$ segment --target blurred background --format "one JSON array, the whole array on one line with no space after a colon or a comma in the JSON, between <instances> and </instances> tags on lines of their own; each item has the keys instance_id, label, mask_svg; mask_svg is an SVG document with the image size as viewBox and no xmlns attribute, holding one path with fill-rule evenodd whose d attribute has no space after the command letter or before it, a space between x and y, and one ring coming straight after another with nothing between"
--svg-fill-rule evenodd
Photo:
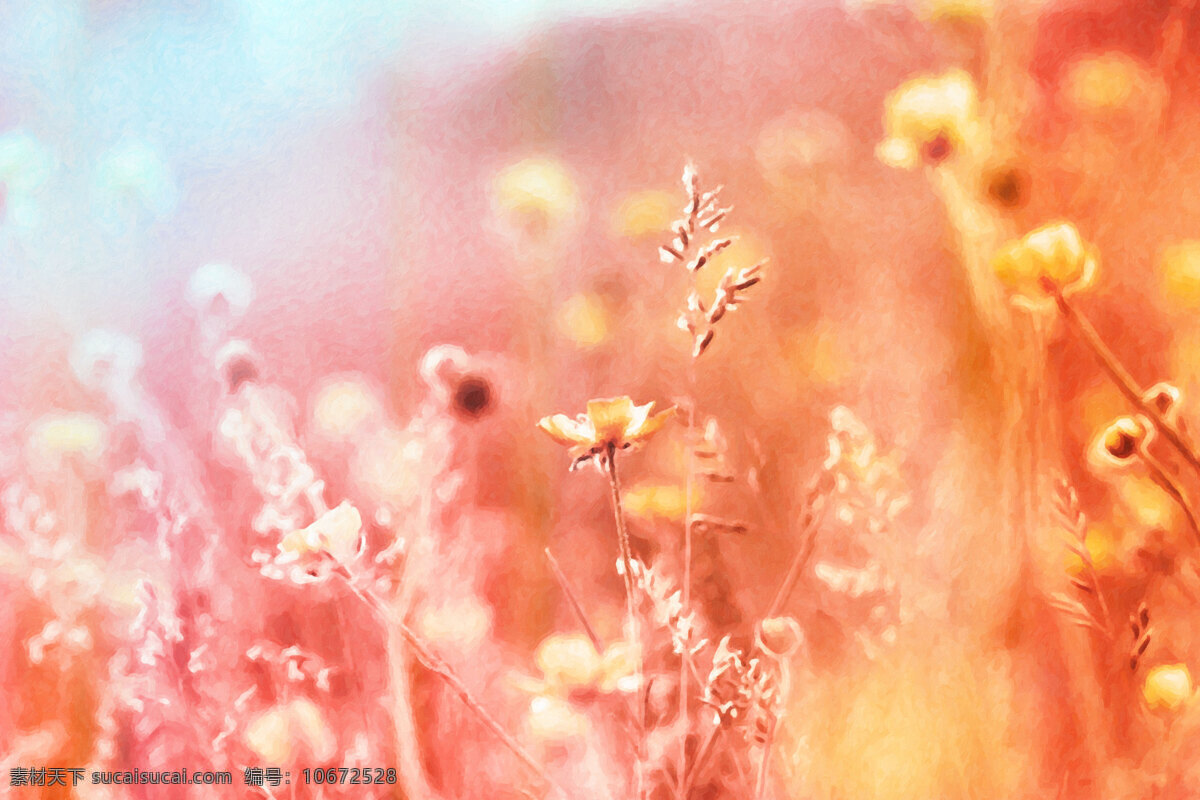
<instances>
[{"instance_id":1,"label":"blurred background","mask_svg":"<svg viewBox=\"0 0 1200 800\"><path fill-rule=\"evenodd\" d=\"M1191 0L816 0L800 2L400 2L396 0L0 1L0 478L4 499L3 639L0 762L139 767L382 764L401 770L395 796L518 797L526 786L512 760L338 583L272 573L283 538L352 503L375 584L560 782L620 797L621 733L595 701L528 693L529 674L549 671L545 644L578 624L541 551L551 547L604 638L620 636L623 599L605 483L591 472L567 474L568 456L534 429L539 418L612 395L679 408L682 420L625 463L626 504L636 552L677 586L686 508L739 523L738 532L696 538L693 596L706 637L749 643L798 547L813 476L836 473L864 492L823 527L789 607L806 641L769 782L751 789L732 754L693 795L825 798L1187 797L1200 778L1182 755L1199 744L1200 716L1167 717L1161 704L1128 669L1124 618L1151 603L1158 628L1145 658L1164 666L1198 658L1185 521L1169 496L1145 476L1098 477L1083 454L1099 428L1129 408L1083 345L1054 326L1013 321L981 269L998 245L1052 220L1070 219L1101 255L1101 279L1082 305L1140 382L1175 381L1185 413L1200 382L1200 206L1191 190L1200 175L1200 19ZM767 261L762 280L696 363L678 326L689 278L659 255L688 198L680 178L687 163L734 208L721 231L737 238L697 280L709 295L726 269ZM897 86L958 68L970 77L989 143L966 157L899 170L877 157ZM1063 551L1050 488L1059 473L1072 480L1089 521L1084 536L1115 620L1105 645L1056 615L1050 600L1081 567ZM718 423L725 478L692 490L682 416ZM148 722L151 697L176 709Z\"/></svg>"}]
</instances>

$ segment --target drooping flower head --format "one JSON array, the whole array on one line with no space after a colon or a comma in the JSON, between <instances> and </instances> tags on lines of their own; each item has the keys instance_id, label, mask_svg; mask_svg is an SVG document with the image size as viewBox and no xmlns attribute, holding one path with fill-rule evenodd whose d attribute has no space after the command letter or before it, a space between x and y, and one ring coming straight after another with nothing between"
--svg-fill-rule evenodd
<instances>
[{"instance_id":1,"label":"drooping flower head","mask_svg":"<svg viewBox=\"0 0 1200 800\"><path fill-rule=\"evenodd\" d=\"M1132 465L1152 434L1152 427L1140 417L1123 416L1115 420L1102 430L1093 442L1089 454L1089 459L1096 468L1121 469Z\"/></svg>"},{"instance_id":2,"label":"drooping flower head","mask_svg":"<svg viewBox=\"0 0 1200 800\"><path fill-rule=\"evenodd\" d=\"M994 274L1012 294L1017 304L1032 307L1049 303L1053 291L1068 294L1089 287L1094 280L1097 261L1094 249L1084 242L1077 228L1069 222L1055 222L1036 229L1019 240L1011 241L996 253L992 262Z\"/></svg>"},{"instance_id":3,"label":"drooping flower head","mask_svg":"<svg viewBox=\"0 0 1200 800\"><path fill-rule=\"evenodd\" d=\"M658 431L674 413L674 407L653 414L654 402L637 407L629 396L589 400L586 413L572 419L564 414L557 414L541 419L536 426L560 444L569 446L574 466L592 458L605 455L609 452L641 445Z\"/></svg>"},{"instance_id":4,"label":"drooping flower head","mask_svg":"<svg viewBox=\"0 0 1200 800\"><path fill-rule=\"evenodd\" d=\"M946 160L977 137L981 128L976 88L970 76L963 70L951 70L940 75L915 78L903 84L889 94L885 101L884 125L887 136L878 146L877 155L884 163L898 168L913 169L921 163L936 165Z\"/></svg>"}]
</instances>

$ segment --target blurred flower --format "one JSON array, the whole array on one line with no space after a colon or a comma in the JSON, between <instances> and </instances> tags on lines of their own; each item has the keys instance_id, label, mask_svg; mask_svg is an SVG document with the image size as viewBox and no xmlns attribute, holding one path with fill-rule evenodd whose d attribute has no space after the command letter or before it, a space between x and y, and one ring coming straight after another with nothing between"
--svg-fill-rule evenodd
<instances>
[{"instance_id":1,"label":"blurred flower","mask_svg":"<svg viewBox=\"0 0 1200 800\"><path fill-rule=\"evenodd\" d=\"M588 719L581 713L566 699L555 696L540 695L531 700L526 723L530 736L537 740L545 742L560 742L586 736L589 730Z\"/></svg>"},{"instance_id":2,"label":"blurred flower","mask_svg":"<svg viewBox=\"0 0 1200 800\"><path fill-rule=\"evenodd\" d=\"M1083 544L1095 569L1101 571L1113 563L1117 553L1117 546L1111 526L1089 525L1087 529ZM1065 569L1068 574L1074 576L1082 574L1085 566L1082 558L1076 553L1067 549L1065 553Z\"/></svg>"},{"instance_id":3,"label":"blurred flower","mask_svg":"<svg viewBox=\"0 0 1200 800\"><path fill-rule=\"evenodd\" d=\"M39 222L41 216L36 193L46 182L53 171L55 163L47 148L35 137L26 132L17 130L7 132L0 136L0 219L21 227L33 227Z\"/></svg>"},{"instance_id":4,"label":"blurred flower","mask_svg":"<svg viewBox=\"0 0 1200 800\"><path fill-rule=\"evenodd\" d=\"M1140 418L1125 416L1112 421L1095 439L1089 452L1089 460L1096 468L1125 468L1134 463L1141 449L1149 440L1152 429Z\"/></svg>"},{"instance_id":5,"label":"blurred flower","mask_svg":"<svg viewBox=\"0 0 1200 800\"><path fill-rule=\"evenodd\" d=\"M239 318L245 314L254 296L254 286L250 279L243 273L228 265L220 263L209 263L196 270L189 280L186 291L187 302L203 317Z\"/></svg>"},{"instance_id":6,"label":"blurred flower","mask_svg":"<svg viewBox=\"0 0 1200 800\"><path fill-rule=\"evenodd\" d=\"M490 371L481 359L468 353L460 347L449 345L439 345L430 349L422 359L419 370L422 377L430 388L436 401L461 420L470 421L479 419L492 410L495 404L495 390Z\"/></svg>"},{"instance_id":7,"label":"blurred flower","mask_svg":"<svg viewBox=\"0 0 1200 800\"><path fill-rule=\"evenodd\" d=\"M804 199L815 199L819 196L831 169L845 165L848 160L852 136L845 123L835 115L823 110L811 110L802 112L790 112L767 123L758 134L755 144L755 158L764 177L775 188Z\"/></svg>"},{"instance_id":8,"label":"blurred flower","mask_svg":"<svg viewBox=\"0 0 1200 800\"><path fill-rule=\"evenodd\" d=\"M321 564L329 557L341 565L349 564L360 555L364 542L362 534L362 519L357 509L346 501L326 512L310 525L285 535L278 546L279 552L276 562L281 565L294 565L300 572L293 570L293 578L301 577L301 583L318 576Z\"/></svg>"},{"instance_id":9,"label":"blurred flower","mask_svg":"<svg viewBox=\"0 0 1200 800\"><path fill-rule=\"evenodd\" d=\"M1174 385L1167 382L1160 382L1146 390L1143 395L1143 402L1157 410L1170 424L1175 424L1179 417L1179 406L1181 398L1181 391Z\"/></svg>"},{"instance_id":10,"label":"blurred flower","mask_svg":"<svg viewBox=\"0 0 1200 800\"><path fill-rule=\"evenodd\" d=\"M1029 308L1052 302L1048 296L1048 286L1066 294L1088 287L1093 282L1096 269L1095 251L1086 245L1075 226L1066 222L1057 222L1038 228L1019 240L1011 241L996 253L992 261L993 271L1002 284L1013 293L1016 302Z\"/></svg>"},{"instance_id":11,"label":"blurred flower","mask_svg":"<svg viewBox=\"0 0 1200 800\"><path fill-rule=\"evenodd\" d=\"M940 75L917 78L905 83L890 93L885 100L884 128L887 136L877 149L877 157L887 165L910 170L922 162L937 165L973 141L981 130L976 89L970 76L962 70L951 70Z\"/></svg>"},{"instance_id":12,"label":"blurred flower","mask_svg":"<svg viewBox=\"0 0 1200 800\"><path fill-rule=\"evenodd\" d=\"M995 0L920 0L919 9L922 18L934 22L975 22L986 21L991 18L995 7Z\"/></svg>"},{"instance_id":13,"label":"blurred flower","mask_svg":"<svg viewBox=\"0 0 1200 800\"><path fill-rule=\"evenodd\" d=\"M1031 177L1029 171L1011 164L1001 164L985 170L984 177L985 196L994 205L1003 209L1015 209L1023 207L1029 200Z\"/></svg>"},{"instance_id":14,"label":"blurred flower","mask_svg":"<svg viewBox=\"0 0 1200 800\"><path fill-rule=\"evenodd\" d=\"M228 342L219 349L214 358L217 373L227 391L231 393L236 392L243 384L258 380L260 373L257 355L246 341L238 339Z\"/></svg>"},{"instance_id":15,"label":"blurred flower","mask_svg":"<svg viewBox=\"0 0 1200 800\"><path fill-rule=\"evenodd\" d=\"M492 616L489 608L474 597L468 596L446 598L439 606L424 609L418 618L418 624L422 635L431 641L452 643L461 648L472 648L485 641L492 624Z\"/></svg>"},{"instance_id":16,"label":"blurred flower","mask_svg":"<svg viewBox=\"0 0 1200 800\"><path fill-rule=\"evenodd\" d=\"M290 763L293 757L302 754L318 762L325 762L336 753L336 739L325 720L319 707L308 698L298 698L261 713L248 724L243 736L243 743L265 763L277 765Z\"/></svg>"},{"instance_id":17,"label":"blurred flower","mask_svg":"<svg viewBox=\"0 0 1200 800\"><path fill-rule=\"evenodd\" d=\"M795 653L803 642L804 637L799 625L793 617L773 617L763 620L758 629L757 634L759 644L763 650L776 657L787 657Z\"/></svg>"},{"instance_id":18,"label":"blurred flower","mask_svg":"<svg viewBox=\"0 0 1200 800\"><path fill-rule=\"evenodd\" d=\"M312 403L312 426L316 434L330 441L340 442L349 440L364 424L380 418L383 414L382 404L375 390L361 375L343 375L325 379L316 390Z\"/></svg>"},{"instance_id":19,"label":"blurred flower","mask_svg":"<svg viewBox=\"0 0 1200 800\"><path fill-rule=\"evenodd\" d=\"M1153 80L1146 68L1127 55L1115 52L1108 52L1100 55L1084 57L1074 62L1068 69L1062 84L1062 92L1068 104L1078 111L1097 113L1107 113L1124 109L1140 98L1146 98L1151 91Z\"/></svg>"},{"instance_id":20,"label":"blurred flower","mask_svg":"<svg viewBox=\"0 0 1200 800\"><path fill-rule=\"evenodd\" d=\"M164 218L174 211L178 197L178 191L168 164L158 152L145 143L133 142L113 148L102 157L97 168L96 179L99 197L104 211L120 220L128 208L144 211L154 218Z\"/></svg>"},{"instance_id":21,"label":"blurred flower","mask_svg":"<svg viewBox=\"0 0 1200 800\"><path fill-rule=\"evenodd\" d=\"M627 490L623 497L623 504L626 511L632 515L646 519L657 518L672 521L682 521L686 512L688 500L684 487L677 485L639 484ZM691 503L692 508L698 507L701 499L701 490L699 484L692 486Z\"/></svg>"},{"instance_id":22,"label":"blurred flower","mask_svg":"<svg viewBox=\"0 0 1200 800\"><path fill-rule=\"evenodd\" d=\"M670 229L672 223L678 214L677 199L675 195L669 192L660 190L645 190L628 194L620 203L614 212L612 224L614 230L618 235L630 238L636 238L646 236L657 236Z\"/></svg>"},{"instance_id":23,"label":"blurred flower","mask_svg":"<svg viewBox=\"0 0 1200 800\"><path fill-rule=\"evenodd\" d=\"M523 690L542 695L569 696L573 694L628 692L637 691L637 647L624 641L607 646L603 654L599 653L589 638L581 634L555 634L545 638L539 645L535 654L535 663L542 677L532 679L517 675L514 682Z\"/></svg>"},{"instance_id":24,"label":"blurred flower","mask_svg":"<svg viewBox=\"0 0 1200 800\"><path fill-rule=\"evenodd\" d=\"M579 415L573 420L562 413L542 418L536 426L560 444L570 446L570 455L576 463L604 453L610 449L625 449L643 444L660 429L674 413L674 407L653 414L654 402L637 407L627 395L616 398L596 399L588 401L586 414Z\"/></svg>"},{"instance_id":25,"label":"blurred flower","mask_svg":"<svg viewBox=\"0 0 1200 800\"><path fill-rule=\"evenodd\" d=\"M1193 688L1192 680L1187 665L1181 664L1159 665L1149 670L1145 677L1142 690L1145 701L1152 710L1174 711L1192 696Z\"/></svg>"},{"instance_id":26,"label":"blurred flower","mask_svg":"<svg viewBox=\"0 0 1200 800\"><path fill-rule=\"evenodd\" d=\"M1165 248L1159 262L1159 269L1164 295L1171 304L1182 310L1190 310L1200 307L1200 240L1185 240Z\"/></svg>"},{"instance_id":27,"label":"blurred flower","mask_svg":"<svg viewBox=\"0 0 1200 800\"><path fill-rule=\"evenodd\" d=\"M540 237L560 231L576 221L581 213L582 207L576 182L565 166L558 160L547 157L532 157L515 163L499 171L492 180L492 197L494 206L500 219L517 231L527 235Z\"/></svg>"},{"instance_id":28,"label":"blurred flower","mask_svg":"<svg viewBox=\"0 0 1200 800\"><path fill-rule=\"evenodd\" d=\"M609 314L602 300L594 295L580 293L572 296L560 306L556 320L558 331L581 348L591 348L603 342L609 336Z\"/></svg>"},{"instance_id":29,"label":"blurred flower","mask_svg":"<svg viewBox=\"0 0 1200 800\"><path fill-rule=\"evenodd\" d=\"M75 457L83 464L96 464L102 456L106 441L106 427L100 420L91 415L83 413L51 413L40 418L31 425L28 440L29 458L34 465L52 469L57 468L64 459Z\"/></svg>"},{"instance_id":30,"label":"blurred flower","mask_svg":"<svg viewBox=\"0 0 1200 800\"><path fill-rule=\"evenodd\" d=\"M1178 504L1153 478L1144 475L1126 474L1116 480L1114 486L1121 509L1127 517L1125 525L1131 528L1175 530L1180 522L1180 513Z\"/></svg>"},{"instance_id":31,"label":"blurred flower","mask_svg":"<svg viewBox=\"0 0 1200 800\"><path fill-rule=\"evenodd\" d=\"M81 337L72 348L69 359L72 371L80 383L88 388L109 389L128 386L133 383L142 364L142 348L135 340L122 334L104 330L93 330Z\"/></svg>"}]
</instances>

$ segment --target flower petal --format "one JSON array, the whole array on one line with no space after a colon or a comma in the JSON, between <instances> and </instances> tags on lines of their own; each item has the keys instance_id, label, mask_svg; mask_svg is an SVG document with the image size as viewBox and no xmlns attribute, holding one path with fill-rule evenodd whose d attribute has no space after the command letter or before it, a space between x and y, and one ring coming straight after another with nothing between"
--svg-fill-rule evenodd
<instances>
[{"instance_id":1,"label":"flower petal","mask_svg":"<svg viewBox=\"0 0 1200 800\"><path fill-rule=\"evenodd\" d=\"M594 440L597 444L618 443L623 442L627 431L633 419L635 407L631 398L627 396L622 397L590 400L587 404L587 416L591 423L595 434Z\"/></svg>"},{"instance_id":2,"label":"flower petal","mask_svg":"<svg viewBox=\"0 0 1200 800\"><path fill-rule=\"evenodd\" d=\"M625 439L631 443L638 443L646 440L658 431L677 412L674 406L656 414L649 414L655 404L651 403L643 407L647 416L639 422L636 428L630 428Z\"/></svg>"},{"instance_id":3,"label":"flower petal","mask_svg":"<svg viewBox=\"0 0 1200 800\"><path fill-rule=\"evenodd\" d=\"M586 445L592 442L594 438L584 425L560 413L543 418L536 426L560 444L565 445Z\"/></svg>"}]
</instances>

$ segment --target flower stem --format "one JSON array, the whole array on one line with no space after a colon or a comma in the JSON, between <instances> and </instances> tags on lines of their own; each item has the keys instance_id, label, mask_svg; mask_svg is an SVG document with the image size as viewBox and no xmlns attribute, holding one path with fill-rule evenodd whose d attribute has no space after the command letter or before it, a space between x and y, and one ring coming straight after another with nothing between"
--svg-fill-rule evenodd
<instances>
[{"instance_id":1,"label":"flower stem","mask_svg":"<svg viewBox=\"0 0 1200 800\"><path fill-rule=\"evenodd\" d=\"M564 572L549 548L544 548L544 553L551 568L573 611L598 654L604 654L604 644L592 626L576 594L572 589Z\"/></svg>"},{"instance_id":2,"label":"flower stem","mask_svg":"<svg viewBox=\"0 0 1200 800\"><path fill-rule=\"evenodd\" d=\"M716 739L722 727L719 722L711 728L696 755L692 768L686 775L682 783L680 794L683 800L687 800L698 776L705 766L713 751Z\"/></svg>"},{"instance_id":3,"label":"flower stem","mask_svg":"<svg viewBox=\"0 0 1200 800\"><path fill-rule=\"evenodd\" d=\"M643 672L640 634L636 611L633 577L633 562L629 537L622 503L619 477L615 458L616 446L610 443L607 448L605 461L606 473L609 480L612 505L620 552L625 590L628 634L635 648L638 697L636 716L638 723L637 748L638 762L636 766L637 778L637 798L643 797L642 776L642 759L645 747L645 704L642 699L643 685Z\"/></svg>"},{"instance_id":4,"label":"flower stem","mask_svg":"<svg viewBox=\"0 0 1200 800\"><path fill-rule=\"evenodd\" d=\"M1153 479L1175 500L1183 511L1195 538L1200 542L1200 524L1198 524L1196 513L1179 484L1170 475L1168 471L1162 463L1150 453L1148 448L1143 445L1139 449L1139 455L1147 466Z\"/></svg>"},{"instance_id":5,"label":"flower stem","mask_svg":"<svg viewBox=\"0 0 1200 800\"><path fill-rule=\"evenodd\" d=\"M760 800L764 797L769 775L769 763L778 721L772 717L763 746L763 751L759 765L755 791L755 800Z\"/></svg>"},{"instance_id":6,"label":"flower stem","mask_svg":"<svg viewBox=\"0 0 1200 800\"><path fill-rule=\"evenodd\" d=\"M338 573L356 596L378 615L385 626L389 641L389 650L400 650L393 644L397 638L402 640L425 668L437 675L486 728L490 730L531 773L545 785L565 797L565 793L546 773L534 757L508 732L470 691L450 666L444 661L402 620L389 613L382 600L371 592L358 586L349 572L343 567Z\"/></svg>"},{"instance_id":7,"label":"flower stem","mask_svg":"<svg viewBox=\"0 0 1200 800\"><path fill-rule=\"evenodd\" d=\"M1165 418L1162 413L1144 398L1144 391L1103 340L1088 320L1076 310L1059 289L1053 289L1053 295L1059 310L1064 319L1079 335L1096 356L1105 371L1130 402L1142 413L1152 420L1156 428L1190 466L1200 474L1200 458L1184 439L1178 429Z\"/></svg>"}]
</instances>

